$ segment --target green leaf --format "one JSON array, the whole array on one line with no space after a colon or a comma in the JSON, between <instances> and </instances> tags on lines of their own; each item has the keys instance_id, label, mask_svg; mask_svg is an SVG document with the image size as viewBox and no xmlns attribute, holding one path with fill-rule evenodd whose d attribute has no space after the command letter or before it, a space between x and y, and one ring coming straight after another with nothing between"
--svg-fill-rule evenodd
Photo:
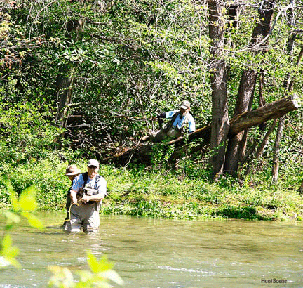
<instances>
[{"instance_id":1,"label":"green leaf","mask_svg":"<svg viewBox=\"0 0 303 288\"><path fill-rule=\"evenodd\" d=\"M31 214L27 212L22 212L21 215L25 217L28 221L29 225L34 228L36 228L42 230L44 227L42 223L38 218Z\"/></svg>"},{"instance_id":2,"label":"green leaf","mask_svg":"<svg viewBox=\"0 0 303 288\"><path fill-rule=\"evenodd\" d=\"M121 277L120 277L116 271L112 270L108 270L103 272L102 272L98 274L98 276L109 280L116 283L116 284L123 285L123 281Z\"/></svg>"},{"instance_id":3,"label":"green leaf","mask_svg":"<svg viewBox=\"0 0 303 288\"><path fill-rule=\"evenodd\" d=\"M6 234L2 240L2 244L1 245L2 247L0 255L2 255L4 260L5 261L2 261L3 266L7 266L8 263L13 266L17 268L19 268L21 267L19 263L16 259L16 258L19 253L19 249L15 247L12 246L12 241L10 235ZM0 269L1 267L1 262L0 264Z\"/></svg>"},{"instance_id":4,"label":"green leaf","mask_svg":"<svg viewBox=\"0 0 303 288\"><path fill-rule=\"evenodd\" d=\"M53 287L70 288L75 287L74 279L72 274L70 270L68 268L56 266L49 266L48 269L49 270L54 274L50 279L48 283L48 287Z\"/></svg>"},{"instance_id":5,"label":"green leaf","mask_svg":"<svg viewBox=\"0 0 303 288\"><path fill-rule=\"evenodd\" d=\"M34 211L37 207L36 198L35 200L36 194L36 188L33 186L30 187L23 191L20 197L19 204L20 209L23 211Z\"/></svg>"},{"instance_id":6,"label":"green leaf","mask_svg":"<svg viewBox=\"0 0 303 288\"><path fill-rule=\"evenodd\" d=\"M15 213L11 211L7 210L8 211L4 211L4 214L7 219L8 226L9 225L13 223L19 223L20 221L20 216Z\"/></svg>"},{"instance_id":7,"label":"green leaf","mask_svg":"<svg viewBox=\"0 0 303 288\"><path fill-rule=\"evenodd\" d=\"M99 262L94 255L90 252L87 252L87 258L88 264L90 268L93 273L98 273L112 269L114 265L111 263L107 261L107 257L104 255Z\"/></svg>"}]
</instances>

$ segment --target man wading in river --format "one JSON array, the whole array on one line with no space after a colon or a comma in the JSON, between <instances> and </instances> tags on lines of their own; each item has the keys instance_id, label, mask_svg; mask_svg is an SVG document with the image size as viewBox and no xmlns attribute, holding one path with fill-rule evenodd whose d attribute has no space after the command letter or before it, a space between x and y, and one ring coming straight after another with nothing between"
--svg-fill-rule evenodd
<instances>
[{"instance_id":1,"label":"man wading in river","mask_svg":"<svg viewBox=\"0 0 303 288\"><path fill-rule=\"evenodd\" d=\"M172 119L166 125L165 127L155 132L150 130L150 135L142 138L142 141L146 141L148 140L155 143L160 142L165 139L174 139L178 138L184 134L186 125L188 128L188 132L191 133L196 130L194 117L189 113L190 109L190 101L184 100L181 104L179 110L171 111L162 113L157 116L159 125L161 127L163 123L163 118Z\"/></svg>"},{"instance_id":2,"label":"man wading in river","mask_svg":"<svg viewBox=\"0 0 303 288\"><path fill-rule=\"evenodd\" d=\"M98 174L99 166L98 160L93 159L88 160L88 172L80 174L79 176L74 179L71 191L70 191L72 203L70 210L70 218L67 222L65 230L69 232L77 232L81 231L81 227L83 227L83 232L87 233L88 232L95 231L100 225L100 218L99 213L102 200L107 194L107 183L105 179Z\"/></svg>"}]
</instances>

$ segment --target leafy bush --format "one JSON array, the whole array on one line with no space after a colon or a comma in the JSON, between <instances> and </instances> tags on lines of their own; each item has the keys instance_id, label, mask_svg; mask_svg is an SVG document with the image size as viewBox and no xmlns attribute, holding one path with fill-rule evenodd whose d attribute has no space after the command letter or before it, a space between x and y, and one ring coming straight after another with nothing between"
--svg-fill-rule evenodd
<instances>
[{"instance_id":1,"label":"leafy bush","mask_svg":"<svg viewBox=\"0 0 303 288\"><path fill-rule=\"evenodd\" d=\"M4 163L14 166L28 161L35 162L39 159L43 159L49 155L51 149L56 148L56 139L62 131L49 123L46 112L41 113L33 104L27 102L23 104L18 104L12 105L4 102L0 106L0 157Z\"/></svg>"}]
</instances>

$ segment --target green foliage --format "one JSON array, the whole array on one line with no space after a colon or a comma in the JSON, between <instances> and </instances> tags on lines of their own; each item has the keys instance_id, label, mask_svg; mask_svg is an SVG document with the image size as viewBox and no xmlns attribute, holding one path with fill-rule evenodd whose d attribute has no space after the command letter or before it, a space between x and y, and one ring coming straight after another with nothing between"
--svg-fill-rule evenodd
<instances>
[{"instance_id":1,"label":"green foliage","mask_svg":"<svg viewBox=\"0 0 303 288\"><path fill-rule=\"evenodd\" d=\"M247 176L244 182L240 185L233 177L222 177L219 182L210 184L208 177L201 178L202 172L207 176L207 171L201 171L199 175L197 164L192 166L187 162L187 169L181 172L173 173L157 169L149 171L143 169L133 170L113 169L106 177L108 184L109 194L103 203L103 214L119 214L135 216L170 218L183 219L206 219L238 218L260 220L278 220L293 219L298 220L302 219L303 207L303 202L297 191L300 184L300 176L284 179L276 185L270 185L263 173ZM189 167L193 167L192 174Z\"/></svg>"},{"instance_id":2,"label":"green foliage","mask_svg":"<svg viewBox=\"0 0 303 288\"><path fill-rule=\"evenodd\" d=\"M65 175L65 170L68 165L68 162L61 162L61 157L71 157L70 153L62 153L58 154L54 153L50 158L38 161L32 161L23 164L19 164L17 168L11 170L9 166L3 174L8 176L11 181L14 190L21 194L21 191L25 190L34 185L36 188L36 192L38 207L38 209L45 209L62 210L65 204L66 198L66 194L70 186L70 180ZM4 203L8 203L8 195L6 186L3 186L0 190L0 196L4 201ZM0 179L0 183L5 182L5 178ZM70 161L74 162L73 157Z\"/></svg>"},{"instance_id":3,"label":"green foliage","mask_svg":"<svg viewBox=\"0 0 303 288\"><path fill-rule=\"evenodd\" d=\"M36 187L30 187L22 192L19 198L14 191L9 181L5 181L6 185L11 197L11 206L12 210L4 210L3 214L6 218L6 223L0 247L0 269L5 267L11 265L17 268L21 268L21 264L16 260L19 253L19 249L13 246L11 237L9 231L13 229L14 225L20 222L21 217L26 219L31 227L39 229L43 229L43 226L40 220L32 214L36 209L37 205L36 198ZM89 271L82 270L77 272L81 280L74 279L72 274L68 268L54 266L48 268L54 273L49 282L49 287L60 287L64 288L73 287L113 287L108 283L111 282L122 285L123 282L119 275L113 270L113 264L107 261L106 255L99 262L92 253L88 252L87 253L88 264L90 269Z\"/></svg>"},{"instance_id":4,"label":"green foliage","mask_svg":"<svg viewBox=\"0 0 303 288\"><path fill-rule=\"evenodd\" d=\"M9 35L14 43L21 39L37 39L36 43L28 51L24 51L21 67L13 66L14 70L9 72L11 81L4 82L18 101L38 99L38 103L42 102L55 108L59 100L57 99L58 79L68 76L73 79L73 102L78 104L71 107L70 113L78 113L84 116L85 121L88 125L86 130L75 128L70 132L74 135L83 135L80 140L82 147L96 149L105 154L111 145L127 143L126 139L130 137L139 138L143 131L152 127L151 116L163 109L172 109L183 97L191 99L194 113L197 119L205 121L204 113L209 114L209 85L206 80L208 71L205 62L208 52L207 32L200 16L206 17L206 10L189 1L170 1L164 4L160 1L137 2L133 1L117 1L109 3L95 1L82 3L78 2L58 1L51 3L44 1L23 1L23 3L10 10L12 24L20 23L14 34ZM3 90L4 97L11 97L7 90ZM81 20L81 27L76 24ZM206 104L202 108L200 102Z\"/></svg>"},{"instance_id":5,"label":"green foliage","mask_svg":"<svg viewBox=\"0 0 303 288\"><path fill-rule=\"evenodd\" d=\"M1 208L10 205L10 197L3 177L8 176L15 191L19 194L32 185L36 186L39 209L63 209L65 201L65 194L70 184L63 174L68 163L78 162L85 167L78 159L83 156L107 157L132 145L150 129L156 129L153 117L160 111L175 109L181 99L186 98L192 102L192 112L199 127L210 121L212 104L209 73L211 66L208 31L208 10L206 1L173 0L123 1L25 1L18 0L0 3L0 39L3 46L0 52L0 153L1 159L0 198ZM244 214L259 201L251 200L249 205L235 199L233 204L227 203L216 209L211 206L229 193L223 189L242 190L243 199L253 191L240 189L235 182L227 177L208 187L210 171L206 163L212 152L199 151L189 161L190 155L181 155L176 165L177 171L169 174L171 155L176 152L171 147L167 149L159 145L153 155L153 169L158 169L167 179L153 172L145 178L137 172L136 177L123 171L113 172L123 183L119 183L111 176L112 168L106 168L105 175L118 187L113 187L105 211L135 215L162 215L166 217L182 217L188 215L216 215L217 211L225 209L223 215ZM258 95L262 94L268 103L286 96L283 81L289 77L294 81L293 93L303 97L302 64L298 62L303 39L299 33L295 39L293 53L288 53L287 42L295 27L288 25L285 9L288 1L276 1L274 19L266 51L259 51L259 47L250 47L252 30L259 20L256 0L239 10L237 27L233 27L226 22L224 58L228 66L228 81L229 113L233 116L242 72L250 68L263 73L265 83L257 83L252 109L259 107ZM302 150L303 118L302 109L287 115L283 138L280 145L280 182L276 184L279 192L297 187L302 177ZM266 186L270 181L275 136L273 132L261 158L252 162L254 175L244 176L244 168L239 171L245 183L252 181L256 187L266 187L263 196L271 200L260 206L271 207L274 196L270 194L274 188ZM61 124L56 114L61 100L60 96L66 88L72 90L72 104L66 107L68 114L81 115L80 122L68 123L67 130L58 129ZM255 128L249 130L247 149L254 148L267 132ZM185 185L180 195L176 191L183 179L190 179L201 189L201 193L195 188L189 191ZM194 199L190 204L178 203L178 198ZM153 176L169 185L156 184L149 179ZM302 18L302 8L296 7L296 19ZM130 199L120 199L124 193L130 189ZM283 208L291 205L281 196L283 204ZM297 20L295 29L302 29L302 23ZM67 150L68 144L75 150L74 154ZM299 205L299 200L294 196L293 201ZM63 85L66 80L70 80L68 86ZM73 141L68 143L62 135ZM179 184L170 184L171 179Z\"/></svg>"},{"instance_id":6,"label":"green foliage","mask_svg":"<svg viewBox=\"0 0 303 288\"><path fill-rule=\"evenodd\" d=\"M0 269L4 267L2 266L6 266L11 265L17 268L19 268L21 267L19 263L16 259L19 253L19 249L15 247L12 246L12 242L11 237L9 234L6 234L2 239L0 255L1 255L0 258L1 263L0 264Z\"/></svg>"},{"instance_id":7,"label":"green foliage","mask_svg":"<svg viewBox=\"0 0 303 288\"><path fill-rule=\"evenodd\" d=\"M0 255L0 269L6 266L11 265L15 266L16 268L20 268L20 265L16 258L18 256L19 252L18 248L12 246L12 241L9 232L14 226L16 224L20 222L21 218L25 218L28 222L30 226L39 229L43 229L43 226L40 220L31 213L36 209L37 205L35 197L36 193L35 187L30 187L21 194L19 198L16 195L9 181L6 181L6 185L10 195L11 200L11 204L12 210L4 210L3 214L6 218L6 224L4 228L4 233L2 239Z\"/></svg>"},{"instance_id":8,"label":"green foliage","mask_svg":"<svg viewBox=\"0 0 303 288\"><path fill-rule=\"evenodd\" d=\"M60 130L51 124L46 120L48 116L47 111L41 113L32 103L18 104L11 105L11 103L6 103L5 99L1 99L4 103L0 104L0 129L1 133L0 140L0 156L6 163L15 165L19 163L30 161L34 162L38 159L44 157L48 154L50 149L55 147L56 137L58 137Z\"/></svg>"},{"instance_id":9,"label":"green foliage","mask_svg":"<svg viewBox=\"0 0 303 288\"><path fill-rule=\"evenodd\" d=\"M66 141L58 136L62 131L55 129L62 123L55 116L64 90L70 89L72 93L72 104L66 107L68 114L81 115L80 123L69 123L65 136L73 141L72 148L84 150L87 156L100 155L106 157L133 144L150 129L155 129L153 118L158 112L174 109L184 97L192 102L192 112L199 127L210 121L212 104L209 73L212 64L209 51L208 10L206 1L199 2L186 0L110 1L26 1L1 2L0 27L0 39L3 44L0 54L0 93L2 102L0 123L3 137L0 141L0 154L10 163L17 163L46 156L48 149L56 148L56 143L64 146ZM257 83L253 105L253 109L259 106L258 93L262 94L268 103L285 96L286 92L282 82L288 77L294 80L293 92L302 95L302 65L296 65L302 44L302 37L298 34L295 39L293 53L287 51L288 37L292 34L293 26L288 25L285 9L288 1L277 1L272 28L265 51L259 52L259 47L251 48L252 30L259 20L257 0L239 10L237 24L234 28L226 15L224 58L228 66L229 113L233 116L242 72L250 68L264 74L264 84ZM295 127L302 122L302 114L298 117L290 116L289 124ZM284 159L290 147L290 140L280 144ZM286 128L285 135L294 142L297 137ZM296 7L297 20L302 16L302 8ZM249 139L253 141L260 136L250 132ZM302 28L302 23L296 21L296 29ZM14 131L19 133L10 135L9 130ZM63 85L69 79L68 87Z\"/></svg>"},{"instance_id":10,"label":"green foliage","mask_svg":"<svg viewBox=\"0 0 303 288\"><path fill-rule=\"evenodd\" d=\"M107 261L106 256L103 256L99 262L91 252L87 252L87 257L88 263L90 270L83 270L75 272L81 277L78 281L75 281L74 277L70 270L66 268L62 267L56 266L49 267L49 270L54 274L51 278L48 286L51 287L69 288L76 287L103 287L101 288L113 287L108 283L111 282L121 285L123 284L123 282L119 275L113 270L113 264Z\"/></svg>"},{"instance_id":11,"label":"green foliage","mask_svg":"<svg viewBox=\"0 0 303 288\"><path fill-rule=\"evenodd\" d=\"M177 171L170 172L155 163L154 168L139 167L128 169L122 168L118 169L111 166L101 165L100 174L108 181L108 196L103 200L102 213L107 214L119 214L135 216L187 219L222 218L268 219L277 220L294 218L301 219L303 211L302 200L297 191L302 180L301 164L291 160L286 163L290 166L281 167L280 180L275 184L271 184L270 165L263 164L262 170L257 170L246 176L240 185L236 179L226 176L221 178L219 182L210 183L210 171L206 169L203 163L196 163L186 158L178 162ZM77 161L69 154L64 155L70 158L68 162L61 162L58 156L34 163L20 164L18 168L11 171L12 187L17 191L23 191L33 185L37 188L35 191L37 199L37 208L44 210L65 210L66 194L71 182L64 176L65 170L69 163L75 163L82 171L86 171L86 161ZM11 194L3 177L1 181L4 186L0 190L0 196L4 199ZM25 193L20 199L25 199L21 209L31 210L31 198ZM19 209L20 203L15 200L19 198L12 198L15 209ZM4 208L8 204L2 204ZM10 199L5 202L11 203Z\"/></svg>"}]
</instances>

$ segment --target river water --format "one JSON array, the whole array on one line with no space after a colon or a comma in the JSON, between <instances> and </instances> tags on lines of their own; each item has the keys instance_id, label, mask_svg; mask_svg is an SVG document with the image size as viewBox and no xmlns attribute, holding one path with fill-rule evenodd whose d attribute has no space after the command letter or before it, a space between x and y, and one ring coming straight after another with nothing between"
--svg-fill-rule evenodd
<instances>
[{"instance_id":1,"label":"river water","mask_svg":"<svg viewBox=\"0 0 303 288\"><path fill-rule=\"evenodd\" d=\"M109 260L115 263L115 269L124 281L123 287L136 288L201 287L303 287L303 223L287 222L215 221L181 221L112 216L101 216L101 227L99 233L88 235L83 233L73 234L66 234L57 227L64 215L56 213L39 213L38 217L47 225L53 226L42 231L38 231L25 225L15 228L12 232L13 244L20 249L19 261L22 266L21 270L9 267L0 270L0 287L46 287L51 274L46 267L55 265L66 267L71 270L88 269L86 261L86 250L90 250L98 259L106 253Z\"/></svg>"}]
</instances>

